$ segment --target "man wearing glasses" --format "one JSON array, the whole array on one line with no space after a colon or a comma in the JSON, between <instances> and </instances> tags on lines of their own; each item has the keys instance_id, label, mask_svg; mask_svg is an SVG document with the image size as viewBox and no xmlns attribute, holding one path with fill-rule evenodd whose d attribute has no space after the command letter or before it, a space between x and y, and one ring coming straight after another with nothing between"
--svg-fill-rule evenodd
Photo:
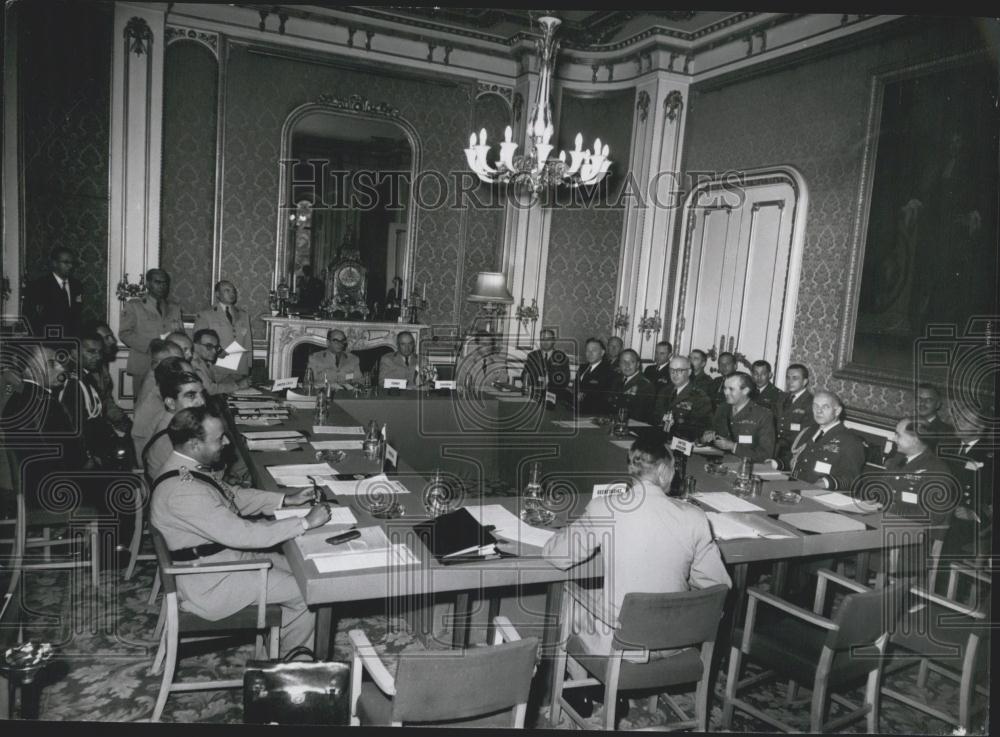
<instances>
[{"instance_id":1,"label":"man wearing glasses","mask_svg":"<svg viewBox=\"0 0 1000 737\"><path fill-rule=\"evenodd\" d=\"M75 337L80 333L83 296L81 283L71 276L76 262L74 251L64 247L55 247L50 254L51 272L31 282L27 287L24 302L24 316L29 320L33 334L44 338L47 327L61 327L65 337Z\"/></svg>"},{"instance_id":2,"label":"man wearing glasses","mask_svg":"<svg viewBox=\"0 0 1000 737\"><path fill-rule=\"evenodd\" d=\"M201 380L206 392L210 395L231 393L250 386L250 377L241 377L237 378L230 372L227 376L223 376L221 372L217 371L214 365L221 349L218 333L211 329L200 329L194 335L194 356L191 362L192 367Z\"/></svg>"},{"instance_id":3,"label":"man wearing glasses","mask_svg":"<svg viewBox=\"0 0 1000 737\"><path fill-rule=\"evenodd\" d=\"M314 382L321 387L328 382L331 388L339 389L354 383L360 383L362 377L359 359L355 354L347 351L347 339L345 333L338 329L330 329L327 333L327 349L311 354L308 361L308 368L313 371Z\"/></svg>"},{"instance_id":4,"label":"man wearing glasses","mask_svg":"<svg viewBox=\"0 0 1000 737\"><path fill-rule=\"evenodd\" d=\"M669 359L668 366L670 385L659 392L654 415L657 422L662 422L664 430L683 439L694 441L712 424L712 404L707 394L692 381L692 367L689 358L682 356L675 356Z\"/></svg>"}]
</instances>

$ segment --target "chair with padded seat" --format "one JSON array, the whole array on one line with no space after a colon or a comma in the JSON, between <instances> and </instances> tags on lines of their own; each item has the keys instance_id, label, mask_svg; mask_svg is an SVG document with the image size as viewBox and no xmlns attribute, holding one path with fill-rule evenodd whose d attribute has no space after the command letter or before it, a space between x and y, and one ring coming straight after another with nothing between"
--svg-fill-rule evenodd
<instances>
[{"instance_id":1,"label":"chair with padded seat","mask_svg":"<svg viewBox=\"0 0 1000 737\"><path fill-rule=\"evenodd\" d=\"M604 730L616 729L615 707L619 691L653 691L663 696L671 709L681 720L670 725L671 729L694 728L706 732L708 725L708 695L715 640L729 588L722 583L708 588L668 594L634 593L626 594L616 623L605 623L616 628L611 651L607 656L589 653L579 636L572 632L572 606L582 606L600 620L600 609L586 590L574 582L564 584L560 644L554 666L558 675L552 699L551 724L558 724L564 709L575 724L583 729L592 728L565 697L564 689L604 685ZM665 690L686 684L695 684L695 713L693 717L684 712ZM563 677L570 659L583 668L590 676L577 679ZM643 649L652 653L647 662L631 662L627 653ZM651 651L678 650L661 658ZM650 697L650 708L655 709L658 696Z\"/></svg>"},{"instance_id":2,"label":"chair with padded seat","mask_svg":"<svg viewBox=\"0 0 1000 737\"><path fill-rule=\"evenodd\" d=\"M499 616L494 619L494 645L489 647L401 655L393 678L362 630L350 630L349 635L353 652L351 682L351 725L425 726L523 728L530 688L537 661L539 640L535 637L522 639L506 617ZM366 673L371 677L371 681L363 680Z\"/></svg>"},{"instance_id":3,"label":"chair with padded seat","mask_svg":"<svg viewBox=\"0 0 1000 737\"><path fill-rule=\"evenodd\" d=\"M989 645L991 628L989 591L982 592L969 603L959 602L954 598L958 577L964 575L988 587L991 583L988 574L961 563L952 563L947 595L941 596L917 585L911 588L914 603L889 637L889 653L892 659L886 670L894 673L920 663L916 683L918 689L925 689L929 671L959 683L957 714L931 706L930 700L913 697L888 686L883 686L880 694L969 732L972 728L972 698L977 691L989 701Z\"/></svg>"},{"instance_id":4,"label":"chair with padded seat","mask_svg":"<svg viewBox=\"0 0 1000 737\"><path fill-rule=\"evenodd\" d=\"M869 733L878 731L879 691L883 660L890 629L902 612L905 587L900 583L892 583L881 589L872 589L826 569L817 570L816 592L812 611L753 587L749 588L744 628L736 630L730 655L722 717L722 729L729 729L736 708L784 732L801 731L763 711L737 696L742 690L778 676L789 681L789 702L799 684L811 684L810 732L834 731L865 716ZM832 617L823 616L829 582L853 592L844 596ZM864 703L859 706L830 691L852 689L861 683L866 683ZM763 672L739 681L741 669L747 660L765 668ZM851 711L832 720L825 721L831 700ZM761 605L767 608L759 617Z\"/></svg>"},{"instance_id":5,"label":"chair with padded seat","mask_svg":"<svg viewBox=\"0 0 1000 737\"><path fill-rule=\"evenodd\" d=\"M163 674L151 721L159 721L170 692L242 688L244 679L201 681L173 683L177 663L179 646L182 642L231 637L236 632L257 631L257 657L274 659L278 656L281 619L281 609L278 604L266 604L267 576L272 563L267 558L203 564L173 564L165 540L155 527L149 527L154 546L164 594L163 601L164 623L158 649L151 670L152 675L158 673L162 666ZM179 576L255 570L259 572L257 602L228 617L218 620L208 620L180 609L176 581ZM268 651L265 657L263 644L263 633L268 632Z\"/></svg>"}]
</instances>

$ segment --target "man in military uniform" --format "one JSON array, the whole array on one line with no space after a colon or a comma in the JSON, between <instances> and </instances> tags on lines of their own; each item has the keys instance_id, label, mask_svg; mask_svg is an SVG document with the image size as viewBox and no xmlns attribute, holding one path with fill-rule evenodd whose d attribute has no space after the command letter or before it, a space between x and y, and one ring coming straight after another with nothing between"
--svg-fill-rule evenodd
<instances>
[{"instance_id":1,"label":"man in military uniform","mask_svg":"<svg viewBox=\"0 0 1000 737\"><path fill-rule=\"evenodd\" d=\"M617 336L613 336L608 339L605 358L610 365L614 373L620 375L621 373L621 368L619 364L619 359L624 348L624 344L621 338Z\"/></svg>"},{"instance_id":2,"label":"man in military uniform","mask_svg":"<svg viewBox=\"0 0 1000 737\"><path fill-rule=\"evenodd\" d=\"M192 361L194 357L193 343L191 339L184 330L181 330L172 332L165 337L166 341L175 345L181 349L184 360L188 362Z\"/></svg>"},{"instance_id":3,"label":"man in military uniform","mask_svg":"<svg viewBox=\"0 0 1000 737\"><path fill-rule=\"evenodd\" d=\"M135 407L132 435L136 457L140 463L143 449L152 436L164 410L160 386L164 384L168 375L186 372L193 372L193 367L182 358L174 355L170 355L160 361L152 373L154 380L154 388Z\"/></svg>"},{"instance_id":4,"label":"man in military uniform","mask_svg":"<svg viewBox=\"0 0 1000 737\"><path fill-rule=\"evenodd\" d=\"M725 379L736 371L736 360L734 355L730 352L723 352L719 354L718 363L719 376L713 378L711 390L708 394L713 403L713 410L716 410L726 405L725 388Z\"/></svg>"},{"instance_id":5,"label":"man in military uniform","mask_svg":"<svg viewBox=\"0 0 1000 737\"><path fill-rule=\"evenodd\" d=\"M654 417L663 424L664 430L680 438L695 441L709 428L712 422L712 413L711 400L691 379L691 364L689 359L683 356L675 356L669 359L669 373L671 384L658 393Z\"/></svg>"},{"instance_id":6,"label":"man in military uniform","mask_svg":"<svg viewBox=\"0 0 1000 737\"><path fill-rule=\"evenodd\" d=\"M743 372L734 372L724 379L725 404L717 409L713 422L714 428L702 434L702 443L711 443L718 449L759 462L773 458L775 445L775 427L772 412L750 400L754 384L751 376Z\"/></svg>"},{"instance_id":7,"label":"man in military uniform","mask_svg":"<svg viewBox=\"0 0 1000 737\"><path fill-rule=\"evenodd\" d=\"M327 349L309 355L308 367L313 373L313 378L316 385L323 386L327 381L332 389L341 389L352 383L360 383L362 378L359 359L356 355L346 350L347 340L345 333L338 329L330 329L327 333Z\"/></svg>"},{"instance_id":8,"label":"man in military uniform","mask_svg":"<svg viewBox=\"0 0 1000 737\"><path fill-rule=\"evenodd\" d=\"M246 376L237 378L231 371L226 376L214 366L221 348L218 334L213 329L201 329L194 334L194 357L191 362L194 371L201 379L207 393L211 395L220 394L230 394L250 385L250 378Z\"/></svg>"},{"instance_id":9,"label":"man in military uniform","mask_svg":"<svg viewBox=\"0 0 1000 737\"><path fill-rule=\"evenodd\" d=\"M157 384L154 371L161 361L172 356L183 358L183 351L176 343L156 338L151 341L148 352L150 357L150 369L143 378L135 395L135 407L141 406L155 393Z\"/></svg>"},{"instance_id":10,"label":"man in military uniform","mask_svg":"<svg viewBox=\"0 0 1000 737\"><path fill-rule=\"evenodd\" d=\"M926 428L926 437L934 442L939 442L952 439L955 433L955 428L950 424L942 419L939 413L942 405L942 398L940 392L932 383L920 383L917 388L916 395L916 414L918 422Z\"/></svg>"},{"instance_id":11,"label":"man in military uniform","mask_svg":"<svg viewBox=\"0 0 1000 737\"><path fill-rule=\"evenodd\" d=\"M390 379L407 381L407 387L412 388L418 383L417 374L420 365L419 356L415 351L415 339L410 331L402 331L396 336L397 350L390 354L386 354L380 357L378 375L380 384L384 386L385 380Z\"/></svg>"},{"instance_id":12,"label":"man in military uniform","mask_svg":"<svg viewBox=\"0 0 1000 737\"><path fill-rule=\"evenodd\" d=\"M700 389L711 399L712 395L714 379L706 373L705 369L707 362L707 356L705 352L700 349L692 349L688 356L692 370L690 379L693 384Z\"/></svg>"},{"instance_id":13,"label":"man in military uniform","mask_svg":"<svg viewBox=\"0 0 1000 737\"><path fill-rule=\"evenodd\" d=\"M833 392L819 391L814 396L812 410L814 423L799 433L791 450L792 465L785 465L776 460L771 464L778 468L791 468L794 478L831 490L849 490L863 471L865 462L864 444L858 437L844 426L840 419L843 409L842 400Z\"/></svg>"},{"instance_id":14,"label":"man in military uniform","mask_svg":"<svg viewBox=\"0 0 1000 737\"><path fill-rule=\"evenodd\" d=\"M133 377L136 386L149 369L150 363L148 347L152 339L163 337L173 331L183 331L183 323L181 307L175 302L169 300L170 278L168 273L161 269L155 268L148 271L145 278L147 293L145 297L133 299L125 303L120 320L120 338L130 349L126 370Z\"/></svg>"},{"instance_id":15,"label":"man in military uniform","mask_svg":"<svg viewBox=\"0 0 1000 737\"><path fill-rule=\"evenodd\" d=\"M613 389L615 406L624 406L628 408L629 417L638 421L650 423L655 422L653 413L656 396L656 388L652 382L639 371L640 359L638 353L631 349L625 349L620 355L619 360L621 374L614 377Z\"/></svg>"},{"instance_id":16,"label":"man in military uniform","mask_svg":"<svg viewBox=\"0 0 1000 737\"><path fill-rule=\"evenodd\" d=\"M786 391L779 402L776 414L777 434L776 459L786 468L791 468L791 448L795 439L803 429L813 422L813 393L808 389L809 381L809 371L804 365L796 363L790 365L786 371Z\"/></svg>"},{"instance_id":17,"label":"man in military uniform","mask_svg":"<svg viewBox=\"0 0 1000 737\"><path fill-rule=\"evenodd\" d=\"M776 414L783 397L783 392L772 383L772 366L765 360L753 361L751 368L753 378L757 391L754 401L770 410L772 414Z\"/></svg>"},{"instance_id":18,"label":"man in military uniform","mask_svg":"<svg viewBox=\"0 0 1000 737\"><path fill-rule=\"evenodd\" d=\"M207 476L206 469L217 462L227 441L221 419L200 406L179 411L170 423L168 432L173 448L154 487L151 505L151 524L162 534L175 562L197 562L203 565L268 557L273 564L267 575L266 601L282 606L280 653L285 654L295 647L311 643L316 619L304 602L298 585L283 554L264 551L330 521L330 509L324 504L315 504L305 517L260 521L246 519L251 515L272 513L279 507L309 503L314 498L311 488L289 495L253 489L236 490ZM256 602L258 571L243 571L180 576L177 581L181 609L210 620L221 620Z\"/></svg>"},{"instance_id":19,"label":"man in military uniform","mask_svg":"<svg viewBox=\"0 0 1000 737\"><path fill-rule=\"evenodd\" d=\"M144 456L140 460L150 477L154 479L159 475L161 468L174 450L167 433L170 423L177 412L190 407L204 407L206 402L203 386L198 376L190 371L180 373L172 373L165 378L160 389L164 410L156 424L148 442L149 448L144 450Z\"/></svg>"},{"instance_id":20,"label":"man in military uniform","mask_svg":"<svg viewBox=\"0 0 1000 737\"><path fill-rule=\"evenodd\" d=\"M592 337L585 342L585 363L578 370L575 387L578 412L582 414L605 415L610 411L610 404L612 381L614 374L610 363L606 359L603 341Z\"/></svg>"},{"instance_id":21,"label":"man in military uniform","mask_svg":"<svg viewBox=\"0 0 1000 737\"><path fill-rule=\"evenodd\" d=\"M991 554L993 485L996 460L996 439L987 432L986 424L990 409L985 405L977 409L969 408L966 412L956 411L954 415L957 438L953 441L941 444L938 449L940 457L950 465L954 475L962 486L962 501L954 511L944 543L942 554L971 558Z\"/></svg>"},{"instance_id":22,"label":"man in military uniform","mask_svg":"<svg viewBox=\"0 0 1000 737\"><path fill-rule=\"evenodd\" d=\"M215 285L216 306L202 310L197 314L194 326L196 332L206 328L214 330L219 338L221 346L225 350L234 340L245 350L241 355L233 378L249 377L251 368L252 346L251 323L249 313L236 305L239 293L231 281L221 280ZM224 375L231 372L229 368L215 367Z\"/></svg>"},{"instance_id":23,"label":"man in military uniform","mask_svg":"<svg viewBox=\"0 0 1000 737\"><path fill-rule=\"evenodd\" d=\"M654 363L646 367L643 373L647 379L655 385L658 394L671 385L669 369L669 363L672 352L672 347L669 341L659 341L655 348Z\"/></svg>"}]
</instances>

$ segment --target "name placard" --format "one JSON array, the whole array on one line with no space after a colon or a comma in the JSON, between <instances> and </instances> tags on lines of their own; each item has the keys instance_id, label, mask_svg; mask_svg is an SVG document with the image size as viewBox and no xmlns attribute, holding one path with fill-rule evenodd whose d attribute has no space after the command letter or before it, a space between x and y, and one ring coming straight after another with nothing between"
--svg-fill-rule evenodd
<instances>
[{"instance_id":1,"label":"name placard","mask_svg":"<svg viewBox=\"0 0 1000 737\"><path fill-rule=\"evenodd\" d=\"M396 466L398 455L397 450L387 443L386 445L385 458L386 461Z\"/></svg>"},{"instance_id":2,"label":"name placard","mask_svg":"<svg viewBox=\"0 0 1000 737\"><path fill-rule=\"evenodd\" d=\"M443 389L454 390L456 389L456 380L434 380L434 389L437 390Z\"/></svg>"},{"instance_id":3,"label":"name placard","mask_svg":"<svg viewBox=\"0 0 1000 737\"><path fill-rule=\"evenodd\" d=\"M689 456L691 455L693 448L693 443L689 441L677 437L673 437L670 444L670 450L680 450L684 455Z\"/></svg>"},{"instance_id":4,"label":"name placard","mask_svg":"<svg viewBox=\"0 0 1000 737\"><path fill-rule=\"evenodd\" d=\"M299 385L299 377L290 377L288 378L276 379L271 388L272 391L278 391L278 390L294 388Z\"/></svg>"},{"instance_id":5,"label":"name placard","mask_svg":"<svg viewBox=\"0 0 1000 737\"><path fill-rule=\"evenodd\" d=\"M406 389L408 381L404 379L385 379L383 383L383 388L390 389Z\"/></svg>"},{"instance_id":6,"label":"name placard","mask_svg":"<svg viewBox=\"0 0 1000 737\"><path fill-rule=\"evenodd\" d=\"M550 391L546 391L545 395L545 399L546 403L556 405L556 395Z\"/></svg>"},{"instance_id":7,"label":"name placard","mask_svg":"<svg viewBox=\"0 0 1000 737\"><path fill-rule=\"evenodd\" d=\"M592 498L596 498L607 497L613 495L622 494L628 490L627 484L623 483L618 483L614 484L595 484L593 487L593 491Z\"/></svg>"}]
</instances>

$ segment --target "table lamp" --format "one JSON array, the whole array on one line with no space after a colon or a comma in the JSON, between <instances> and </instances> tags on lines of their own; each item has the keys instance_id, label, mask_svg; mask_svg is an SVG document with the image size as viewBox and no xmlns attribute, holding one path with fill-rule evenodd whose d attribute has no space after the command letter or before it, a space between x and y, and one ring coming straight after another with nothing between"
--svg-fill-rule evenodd
<instances>
[{"instance_id":1,"label":"table lamp","mask_svg":"<svg viewBox=\"0 0 1000 737\"><path fill-rule=\"evenodd\" d=\"M493 333L493 320L503 314L504 306L513 303L514 299L506 285L505 274L497 272L479 272L476 277L475 285L467 301L480 304L480 316L486 317L486 333Z\"/></svg>"}]
</instances>

